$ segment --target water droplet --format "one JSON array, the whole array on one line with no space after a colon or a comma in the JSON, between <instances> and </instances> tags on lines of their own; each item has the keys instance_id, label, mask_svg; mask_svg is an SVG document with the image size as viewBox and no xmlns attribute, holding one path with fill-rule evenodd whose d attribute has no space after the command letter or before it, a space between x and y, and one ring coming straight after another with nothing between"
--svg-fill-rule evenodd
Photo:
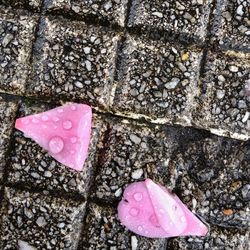
<instances>
[{"instance_id":1,"label":"water droplet","mask_svg":"<svg viewBox=\"0 0 250 250\"><path fill-rule=\"evenodd\" d=\"M42 125L42 128L47 129L49 127L46 125Z\"/></svg>"},{"instance_id":2,"label":"water droplet","mask_svg":"<svg viewBox=\"0 0 250 250\"><path fill-rule=\"evenodd\" d=\"M58 117L54 117L51 119L55 122L58 122L60 119Z\"/></svg>"},{"instance_id":3,"label":"water droplet","mask_svg":"<svg viewBox=\"0 0 250 250\"><path fill-rule=\"evenodd\" d=\"M73 142L73 144L77 142L77 137L71 137L70 140L72 144Z\"/></svg>"},{"instance_id":4,"label":"water droplet","mask_svg":"<svg viewBox=\"0 0 250 250\"><path fill-rule=\"evenodd\" d=\"M181 222L186 222L186 218L183 216L181 216L180 219Z\"/></svg>"},{"instance_id":5,"label":"water droplet","mask_svg":"<svg viewBox=\"0 0 250 250\"><path fill-rule=\"evenodd\" d=\"M71 108L72 111L75 111L77 109L75 105L72 105Z\"/></svg>"},{"instance_id":6,"label":"water droplet","mask_svg":"<svg viewBox=\"0 0 250 250\"><path fill-rule=\"evenodd\" d=\"M57 110L58 113L63 113L65 111L61 108L60 108L58 109Z\"/></svg>"},{"instance_id":7,"label":"water droplet","mask_svg":"<svg viewBox=\"0 0 250 250\"><path fill-rule=\"evenodd\" d=\"M36 118L32 118L32 123L37 124L39 123L39 120Z\"/></svg>"},{"instance_id":8,"label":"water droplet","mask_svg":"<svg viewBox=\"0 0 250 250\"><path fill-rule=\"evenodd\" d=\"M136 208L131 208L129 212L131 214L129 215L136 216L137 216L139 212L140 211Z\"/></svg>"},{"instance_id":9,"label":"water droplet","mask_svg":"<svg viewBox=\"0 0 250 250\"><path fill-rule=\"evenodd\" d=\"M49 148L51 152L55 154L59 153L63 150L64 146L64 143L63 139L57 136L56 136L52 138L51 138L49 142Z\"/></svg>"},{"instance_id":10,"label":"water droplet","mask_svg":"<svg viewBox=\"0 0 250 250\"><path fill-rule=\"evenodd\" d=\"M157 218L156 215L154 215L154 214L150 216L149 220L155 227L159 227L160 226Z\"/></svg>"},{"instance_id":11,"label":"water droplet","mask_svg":"<svg viewBox=\"0 0 250 250\"><path fill-rule=\"evenodd\" d=\"M48 121L49 117L46 115L42 115L41 120L44 121Z\"/></svg>"},{"instance_id":12,"label":"water droplet","mask_svg":"<svg viewBox=\"0 0 250 250\"><path fill-rule=\"evenodd\" d=\"M142 226L138 226L137 230L138 228L138 231L142 232L141 231L143 230Z\"/></svg>"},{"instance_id":13,"label":"water droplet","mask_svg":"<svg viewBox=\"0 0 250 250\"><path fill-rule=\"evenodd\" d=\"M136 201L141 201L143 197L142 193L138 193L140 192L136 193L135 192L134 196L133 196Z\"/></svg>"},{"instance_id":14,"label":"water droplet","mask_svg":"<svg viewBox=\"0 0 250 250\"><path fill-rule=\"evenodd\" d=\"M64 121L63 124L63 128L67 130L71 129L72 127L72 122L68 120L66 121Z\"/></svg>"},{"instance_id":15,"label":"water droplet","mask_svg":"<svg viewBox=\"0 0 250 250\"><path fill-rule=\"evenodd\" d=\"M75 154L75 150L70 150L70 152L72 155Z\"/></svg>"}]
</instances>

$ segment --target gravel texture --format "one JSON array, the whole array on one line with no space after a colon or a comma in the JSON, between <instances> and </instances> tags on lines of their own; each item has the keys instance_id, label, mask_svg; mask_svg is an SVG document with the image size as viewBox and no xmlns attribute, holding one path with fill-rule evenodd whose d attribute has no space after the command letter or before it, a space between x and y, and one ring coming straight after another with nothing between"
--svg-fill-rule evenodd
<instances>
[{"instance_id":1,"label":"gravel texture","mask_svg":"<svg viewBox=\"0 0 250 250\"><path fill-rule=\"evenodd\" d=\"M94 105L99 105L106 108L109 102L110 85L112 84L116 58L116 51L117 43L119 39L119 35L105 28L93 27L88 27L82 22L69 22L65 19L57 20L45 17L41 22L33 58L33 65L31 79L28 84L28 91L30 95L37 95L65 97L71 100L80 99Z\"/></svg>"},{"instance_id":2,"label":"gravel texture","mask_svg":"<svg viewBox=\"0 0 250 250\"><path fill-rule=\"evenodd\" d=\"M5 9L0 4L0 91L16 94L20 94L24 93L27 79L30 67L30 61L32 50L32 44L34 40L34 34L38 19L38 17L30 14L23 11L14 11L10 9Z\"/></svg>"},{"instance_id":3,"label":"gravel texture","mask_svg":"<svg viewBox=\"0 0 250 250\"><path fill-rule=\"evenodd\" d=\"M6 159L7 155L6 154L8 150L11 138L10 137L11 132L15 117L15 115L17 108L17 103L11 102L7 102L3 100L2 101L0 97L0 146L0 183L1 183L4 172L4 168L6 164Z\"/></svg>"},{"instance_id":4,"label":"gravel texture","mask_svg":"<svg viewBox=\"0 0 250 250\"><path fill-rule=\"evenodd\" d=\"M2 215L1 220L1 226L0 235L1 239L0 246L1 249L17 249L18 241L21 240L26 242L32 246L39 247L39 249L76 249L81 230L81 225L85 211L85 202L76 202L63 200L59 198L54 198L40 194L31 193L27 191L20 191L10 188L5 188L4 200L1 206L1 211Z\"/></svg>"},{"instance_id":5,"label":"gravel texture","mask_svg":"<svg viewBox=\"0 0 250 250\"><path fill-rule=\"evenodd\" d=\"M68 15L83 17L87 19L92 19L93 17L102 22L108 22L112 24L116 24L124 27L125 23L128 0L90 0L86 1L76 0L45 0L45 6L48 12L64 12Z\"/></svg>"},{"instance_id":6,"label":"gravel texture","mask_svg":"<svg viewBox=\"0 0 250 250\"><path fill-rule=\"evenodd\" d=\"M211 250L248 250L250 227L250 108L250 66L248 0L193 0L189 1L109 0L30 0L10 1L0 0L0 222L0 249L51 249L90 250L101 249L118 250L122 249L141 250ZM120 224L117 215L117 206L122 197L123 190L132 182L140 181L149 178L171 189L196 215L209 224L210 232L204 237L179 237L167 239L151 239L135 235ZM46 110L72 101L90 104L93 108L92 137L88 157L83 170L79 173L69 169L55 161L33 141L13 127L16 118Z\"/></svg>"}]
</instances>

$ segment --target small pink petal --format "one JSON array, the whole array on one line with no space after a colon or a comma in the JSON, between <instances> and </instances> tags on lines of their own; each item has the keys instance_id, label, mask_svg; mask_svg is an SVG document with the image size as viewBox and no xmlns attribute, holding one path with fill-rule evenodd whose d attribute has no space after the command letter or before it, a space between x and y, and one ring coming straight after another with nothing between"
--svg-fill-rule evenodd
<instances>
[{"instance_id":1,"label":"small pink petal","mask_svg":"<svg viewBox=\"0 0 250 250\"><path fill-rule=\"evenodd\" d=\"M147 179L143 182L138 182L130 184L125 190L123 199L118 206L118 216L122 224L132 231L140 235L152 238L160 238L192 235L205 236L209 229L183 204L177 196L171 193L165 188L156 184L151 179Z\"/></svg>"},{"instance_id":2,"label":"small pink petal","mask_svg":"<svg viewBox=\"0 0 250 250\"><path fill-rule=\"evenodd\" d=\"M82 170L85 161L87 157L89 144L91 135L91 130L92 110L90 106L82 104L69 104L38 114L27 116L16 120L15 127L23 132L35 141L42 147L48 151L48 153L58 161L69 167L78 171Z\"/></svg>"}]
</instances>

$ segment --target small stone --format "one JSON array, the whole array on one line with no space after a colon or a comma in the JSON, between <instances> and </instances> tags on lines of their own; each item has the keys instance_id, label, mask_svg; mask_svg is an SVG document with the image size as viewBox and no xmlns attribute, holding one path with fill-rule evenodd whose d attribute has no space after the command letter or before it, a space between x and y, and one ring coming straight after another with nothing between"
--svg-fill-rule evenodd
<instances>
[{"instance_id":1,"label":"small stone","mask_svg":"<svg viewBox=\"0 0 250 250\"><path fill-rule=\"evenodd\" d=\"M159 12L154 12L151 14L160 18L163 18L163 14Z\"/></svg>"},{"instance_id":2,"label":"small stone","mask_svg":"<svg viewBox=\"0 0 250 250\"><path fill-rule=\"evenodd\" d=\"M36 221L36 224L40 227L44 227L47 223L44 217L38 217Z\"/></svg>"},{"instance_id":3,"label":"small stone","mask_svg":"<svg viewBox=\"0 0 250 250\"><path fill-rule=\"evenodd\" d=\"M233 214L233 210L231 209L224 209L223 211L224 215L225 215L229 216Z\"/></svg>"},{"instance_id":4,"label":"small stone","mask_svg":"<svg viewBox=\"0 0 250 250\"><path fill-rule=\"evenodd\" d=\"M116 190L115 195L116 197L120 197L122 193L122 189L120 188Z\"/></svg>"},{"instance_id":5,"label":"small stone","mask_svg":"<svg viewBox=\"0 0 250 250\"><path fill-rule=\"evenodd\" d=\"M132 250L137 250L138 244L138 240L136 236L132 236L131 239L131 246Z\"/></svg>"},{"instance_id":6,"label":"small stone","mask_svg":"<svg viewBox=\"0 0 250 250\"><path fill-rule=\"evenodd\" d=\"M223 99L225 95L225 90L217 90L216 95L218 99Z\"/></svg>"},{"instance_id":7,"label":"small stone","mask_svg":"<svg viewBox=\"0 0 250 250\"><path fill-rule=\"evenodd\" d=\"M171 81L165 84L165 88L169 89L173 89L176 88L176 87L180 81L180 79L178 78L173 78Z\"/></svg>"},{"instance_id":8,"label":"small stone","mask_svg":"<svg viewBox=\"0 0 250 250\"><path fill-rule=\"evenodd\" d=\"M74 83L75 86L79 88L83 88L83 84L81 82L77 81Z\"/></svg>"},{"instance_id":9,"label":"small stone","mask_svg":"<svg viewBox=\"0 0 250 250\"><path fill-rule=\"evenodd\" d=\"M249 199L250 201L250 184L245 184L247 185L243 186L241 193L242 191L242 195L243 199L248 201Z\"/></svg>"},{"instance_id":10,"label":"small stone","mask_svg":"<svg viewBox=\"0 0 250 250\"><path fill-rule=\"evenodd\" d=\"M236 66L230 66L229 69L230 71L235 73L238 72L238 67Z\"/></svg>"},{"instance_id":11,"label":"small stone","mask_svg":"<svg viewBox=\"0 0 250 250\"><path fill-rule=\"evenodd\" d=\"M141 138L134 134L130 134L132 135L129 135L130 140L136 144L139 144L141 142Z\"/></svg>"},{"instance_id":12,"label":"small stone","mask_svg":"<svg viewBox=\"0 0 250 250\"><path fill-rule=\"evenodd\" d=\"M138 169L132 172L132 178L135 179L140 179L143 174L143 170L142 169Z\"/></svg>"}]
</instances>

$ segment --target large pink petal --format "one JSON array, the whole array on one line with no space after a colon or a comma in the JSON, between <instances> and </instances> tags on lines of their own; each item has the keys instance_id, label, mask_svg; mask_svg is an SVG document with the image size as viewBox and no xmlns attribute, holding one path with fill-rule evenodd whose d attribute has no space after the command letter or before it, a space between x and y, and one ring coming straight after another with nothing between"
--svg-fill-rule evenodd
<instances>
[{"instance_id":1,"label":"large pink petal","mask_svg":"<svg viewBox=\"0 0 250 250\"><path fill-rule=\"evenodd\" d=\"M88 149L91 135L91 130L92 110L90 106L82 104L69 104L41 113L17 119L16 122L15 127L23 132L27 136L31 138L35 141L42 147L48 151L51 156L61 163L71 168L79 171L82 170L84 163L88 153Z\"/></svg>"}]
</instances>

